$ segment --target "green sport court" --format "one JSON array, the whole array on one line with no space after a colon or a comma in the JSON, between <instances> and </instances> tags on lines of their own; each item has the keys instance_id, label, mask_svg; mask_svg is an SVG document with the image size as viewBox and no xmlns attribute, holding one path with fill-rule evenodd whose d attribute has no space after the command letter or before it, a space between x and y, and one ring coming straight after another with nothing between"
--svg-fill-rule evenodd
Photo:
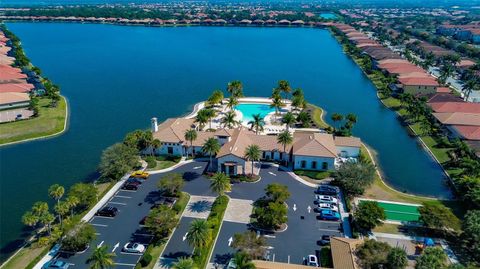
<instances>
[{"instance_id":1,"label":"green sport court","mask_svg":"<svg viewBox=\"0 0 480 269\"><path fill-rule=\"evenodd\" d=\"M405 222L418 222L420 215L418 211L418 206L406 204L390 203L382 201L377 201L380 207L384 208L386 215L386 220Z\"/></svg>"}]
</instances>

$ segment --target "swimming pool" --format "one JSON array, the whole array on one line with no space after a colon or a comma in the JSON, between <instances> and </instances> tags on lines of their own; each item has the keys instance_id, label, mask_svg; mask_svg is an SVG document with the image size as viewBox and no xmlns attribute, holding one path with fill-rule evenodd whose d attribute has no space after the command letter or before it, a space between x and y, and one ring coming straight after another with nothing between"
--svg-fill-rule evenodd
<instances>
[{"instance_id":1,"label":"swimming pool","mask_svg":"<svg viewBox=\"0 0 480 269\"><path fill-rule=\"evenodd\" d=\"M240 104L235 107L235 109L241 112L243 116L242 119L243 124L247 124L249 122L253 120L253 115L258 114L259 114L263 117L264 117L268 114L275 111L275 109L270 107L270 105L269 104L247 103L243 103L245 104Z\"/></svg>"}]
</instances>

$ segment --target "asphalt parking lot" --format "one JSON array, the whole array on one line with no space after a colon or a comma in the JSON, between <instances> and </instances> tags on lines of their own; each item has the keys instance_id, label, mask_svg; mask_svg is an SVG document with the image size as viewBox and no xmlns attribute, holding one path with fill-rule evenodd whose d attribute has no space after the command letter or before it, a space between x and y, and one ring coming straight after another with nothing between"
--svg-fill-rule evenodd
<instances>
[{"instance_id":1,"label":"asphalt parking lot","mask_svg":"<svg viewBox=\"0 0 480 269\"><path fill-rule=\"evenodd\" d=\"M304 257L320 249L316 242L324 235L342 235L339 231L340 222L319 221L315 217L319 214L313 212L314 188L305 185L293 179L287 172L281 171L278 167L264 164L260 172L262 179L255 183L237 183L232 186L232 190L228 195L238 204L230 210L251 210L250 203L263 196L265 187L269 184L274 182L287 185L292 196L286 201L289 207L288 214L288 229L284 232L272 234L263 234L267 237L269 257L271 261L287 262L301 264ZM150 210L151 205L160 197L156 185L158 181L164 174L153 174L140 187L137 191L119 190L110 200L107 204L118 208L119 212L115 218L101 217L95 216L89 221L97 231L97 239L91 245L107 245L117 255L114 259L117 268L133 268L141 257L140 255L122 253L121 249L126 243L133 241L148 244L152 237L140 227L139 222ZM184 239L191 221L196 218L203 218L207 217L204 206L209 202L198 198L197 205L192 206L188 205L179 224L165 248L159 266L167 266L177 258L183 256L191 255L192 249ZM223 222L211 259L210 263L224 264L235 251L229 246L231 239L235 233L241 233L247 230L248 215L243 212L236 217L234 212L230 212L227 221ZM207 200L217 196L209 190L210 180L202 175L207 163L195 161L184 165L171 172L184 173L185 184L184 191L190 193L192 197L206 196ZM89 268L85 261L90 257L93 246L84 253L71 256L63 255L62 259L72 264L72 268Z\"/></svg>"}]
</instances>

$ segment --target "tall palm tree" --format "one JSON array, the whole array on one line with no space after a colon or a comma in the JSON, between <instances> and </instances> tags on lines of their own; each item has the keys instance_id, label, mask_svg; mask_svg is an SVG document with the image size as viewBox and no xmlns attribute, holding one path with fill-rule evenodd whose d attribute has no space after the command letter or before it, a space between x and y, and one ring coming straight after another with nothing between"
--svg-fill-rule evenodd
<instances>
[{"instance_id":1,"label":"tall palm tree","mask_svg":"<svg viewBox=\"0 0 480 269\"><path fill-rule=\"evenodd\" d=\"M285 132L281 132L277 137L277 143L281 144L283 147L283 151L285 156L287 155L286 152L286 146L292 143L293 142L293 138L289 131L283 131ZM288 163L288 157L286 162Z\"/></svg>"},{"instance_id":2,"label":"tall palm tree","mask_svg":"<svg viewBox=\"0 0 480 269\"><path fill-rule=\"evenodd\" d=\"M234 96L230 96L227 101L227 108L228 108L232 111L239 102L238 103L238 98Z\"/></svg>"},{"instance_id":3,"label":"tall palm tree","mask_svg":"<svg viewBox=\"0 0 480 269\"><path fill-rule=\"evenodd\" d=\"M213 192L215 192L220 196L224 195L225 192L231 190L230 178L224 173L220 172L218 172L212 177L211 181L210 188Z\"/></svg>"},{"instance_id":4,"label":"tall palm tree","mask_svg":"<svg viewBox=\"0 0 480 269\"><path fill-rule=\"evenodd\" d=\"M236 126L238 123L235 119L236 115L234 111L228 111L223 118L222 117L221 124L226 128L230 128L230 129Z\"/></svg>"},{"instance_id":5,"label":"tall palm tree","mask_svg":"<svg viewBox=\"0 0 480 269\"><path fill-rule=\"evenodd\" d=\"M61 227L63 224L62 219L63 221L63 217L70 211L70 206L67 201L63 201L55 205L54 209L55 211L58 215L60 222Z\"/></svg>"},{"instance_id":6,"label":"tall palm tree","mask_svg":"<svg viewBox=\"0 0 480 269\"><path fill-rule=\"evenodd\" d=\"M193 146L193 140L194 142L197 138L197 134L196 130L192 129L190 129L185 132L184 137L186 140L190 142L190 147L192 150ZM193 155L193 149L192 151L192 157ZM188 150L187 152L187 158L188 156Z\"/></svg>"},{"instance_id":7,"label":"tall palm tree","mask_svg":"<svg viewBox=\"0 0 480 269\"><path fill-rule=\"evenodd\" d=\"M337 127L336 123L343 120L343 115L342 115L338 113L333 113L331 117L332 121L334 121L335 128Z\"/></svg>"},{"instance_id":8,"label":"tall palm tree","mask_svg":"<svg viewBox=\"0 0 480 269\"><path fill-rule=\"evenodd\" d=\"M177 259L177 261L172 264L172 268L175 269L197 269L197 267L194 262L192 258L181 257Z\"/></svg>"},{"instance_id":9,"label":"tall palm tree","mask_svg":"<svg viewBox=\"0 0 480 269\"><path fill-rule=\"evenodd\" d=\"M241 81L237 80L233 81L232 81L227 84L227 91L233 96L238 98L243 96L243 86Z\"/></svg>"},{"instance_id":10,"label":"tall palm tree","mask_svg":"<svg viewBox=\"0 0 480 269\"><path fill-rule=\"evenodd\" d=\"M223 92L220 90L214 90L212 94L207 100L208 104L213 106L217 104L221 104L224 97Z\"/></svg>"},{"instance_id":11,"label":"tall palm tree","mask_svg":"<svg viewBox=\"0 0 480 269\"><path fill-rule=\"evenodd\" d=\"M212 129L212 121L213 119L216 115L217 114L215 110L210 108L208 109L204 109L205 112L204 112L207 118L208 118L209 124L209 129Z\"/></svg>"},{"instance_id":12,"label":"tall palm tree","mask_svg":"<svg viewBox=\"0 0 480 269\"><path fill-rule=\"evenodd\" d=\"M347 122L348 121L352 123L356 123L357 121L357 116L355 114L351 113L350 113L346 115Z\"/></svg>"},{"instance_id":13,"label":"tall palm tree","mask_svg":"<svg viewBox=\"0 0 480 269\"><path fill-rule=\"evenodd\" d=\"M473 91L479 91L480 89L480 81L477 79L468 79L462 86L462 90L464 93L465 101L468 101L468 99L470 95Z\"/></svg>"},{"instance_id":14,"label":"tall palm tree","mask_svg":"<svg viewBox=\"0 0 480 269\"><path fill-rule=\"evenodd\" d=\"M304 99L303 95L294 95L292 100L292 104L291 104L294 110L298 110L300 108L305 108L305 103L306 103Z\"/></svg>"},{"instance_id":15,"label":"tall palm tree","mask_svg":"<svg viewBox=\"0 0 480 269\"><path fill-rule=\"evenodd\" d=\"M309 113L305 111L301 111L297 116L296 120L302 123L302 127L307 128L310 126L311 117Z\"/></svg>"},{"instance_id":16,"label":"tall palm tree","mask_svg":"<svg viewBox=\"0 0 480 269\"><path fill-rule=\"evenodd\" d=\"M91 269L102 269L113 268L115 265L113 258L117 255L108 251L108 245L103 245L103 246L96 248L89 259L87 261L88 264L92 264L90 266Z\"/></svg>"},{"instance_id":17,"label":"tall palm tree","mask_svg":"<svg viewBox=\"0 0 480 269\"><path fill-rule=\"evenodd\" d=\"M79 198L75 196L69 196L66 198L66 202L68 203L70 209L71 217L73 217L73 213L75 208L79 203Z\"/></svg>"},{"instance_id":18,"label":"tall palm tree","mask_svg":"<svg viewBox=\"0 0 480 269\"><path fill-rule=\"evenodd\" d=\"M34 227L38 224L39 220L39 217L30 211L27 211L22 217L22 223L27 226Z\"/></svg>"},{"instance_id":19,"label":"tall palm tree","mask_svg":"<svg viewBox=\"0 0 480 269\"><path fill-rule=\"evenodd\" d=\"M288 81L286 80L280 80L277 87L279 90L285 94L285 99L288 99L288 95L289 95L291 91L291 87Z\"/></svg>"},{"instance_id":20,"label":"tall palm tree","mask_svg":"<svg viewBox=\"0 0 480 269\"><path fill-rule=\"evenodd\" d=\"M156 150L159 148L160 148L161 144L162 144L160 140L158 139L153 139L152 144L151 142L152 150L152 156L154 155Z\"/></svg>"},{"instance_id":21,"label":"tall palm tree","mask_svg":"<svg viewBox=\"0 0 480 269\"><path fill-rule=\"evenodd\" d=\"M240 251L242 252L238 252L235 254L233 259L236 266L235 268L238 269L254 269L256 268L247 253Z\"/></svg>"},{"instance_id":22,"label":"tall palm tree","mask_svg":"<svg viewBox=\"0 0 480 269\"><path fill-rule=\"evenodd\" d=\"M258 145L252 144L246 148L244 155L245 159L251 161L252 163L252 177L254 174L254 162L259 160L261 156L261 151Z\"/></svg>"},{"instance_id":23,"label":"tall palm tree","mask_svg":"<svg viewBox=\"0 0 480 269\"><path fill-rule=\"evenodd\" d=\"M203 109L198 112L196 117L195 122L199 123L200 130L202 130L206 124L207 124L209 120L207 112Z\"/></svg>"},{"instance_id":24,"label":"tall palm tree","mask_svg":"<svg viewBox=\"0 0 480 269\"><path fill-rule=\"evenodd\" d=\"M275 108L275 115L278 115L279 110L285 105L282 101L281 97L278 95L274 95L272 99L272 104L271 102L270 107Z\"/></svg>"},{"instance_id":25,"label":"tall palm tree","mask_svg":"<svg viewBox=\"0 0 480 269\"><path fill-rule=\"evenodd\" d=\"M202 247L206 245L210 238L209 239L210 236L208 224L206 220L200 219L196 220L195 220L191 223L186 236L186 239L189 245L197 249Z\"/></svg>"},{"instance_id":26,"label":"tall palm tree","mask_svg":"<svg viewBox=\"0 0 480 269\"><path fill-rule=\"evenodd\" d=\"M292 112L287 112L282 118L282 123L286 124L287 131L289 130L290 126L296 122L296 119Z\"/></svg>"},{"instance_id":27,"label":"tall palm tree","mask_svg":"<svg viewBox=\"0 0 480 269\"><path fill-rule=\"evenodd\" d=\"M216 154L220 151L220 145L218 141L215 138L211 137L206 140L202 148L202 151L207 154L209 154L210 160L209 170L213 168L212 156Z\"/></svg>"},{"instance_id":28,"label":"tall palm tree","mask_svg":"<svg viewBox=\"0 0 480 269\"><path fill-rule=\"evenodd\" d=\"M48 192L49 196L56 201L58 205L59 201L63 196L65 192L65 191L64 187L58 184L54 184L49 187Z\"/></svg>"},{"instance_id":29,"label":"tall palm tree","mask_svg":"<svg viewBox=\"0 0 480 269\"><path fill-rule=\"evenodd\" d=\"M252 130L255 130L255 132L257 135L259 131L263 131L263 127L265 124L265 122L261 114L255 114L253 115L252 116L252 120L248 122L248 124Z\"/></svg>"}]
</instances>

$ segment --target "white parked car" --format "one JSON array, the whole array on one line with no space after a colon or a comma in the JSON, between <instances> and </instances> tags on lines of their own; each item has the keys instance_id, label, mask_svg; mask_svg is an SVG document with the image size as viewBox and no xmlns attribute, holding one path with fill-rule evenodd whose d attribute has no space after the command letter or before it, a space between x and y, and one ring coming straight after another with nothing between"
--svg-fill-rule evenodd
<instances>
[{"instance_id":1,"label":"white parked car","mask_svg":"<svg viewBox=\"0 0 480 269\"><path fill-rule=\"evenodd\" d=\"M339 212L338 211L338 207L336 205L328 203L319 203L318 206L321 209L329 209L331 210Z\"/></svg>"},{"instance_id":2,"label":"white parked car","mask_svg":"<svg viewBox=\"0 0 480 269\"><path fill-rule=\"evenodd\" d=\"M125 244L122 250L123 252L134 253L143 253L145 250L145 246L141 244L137 243L130 242L126 244Z\"/></svg>"},{"instance_id":3,"label":"white parked car","mask_svg":"<svg viewBox=\"0 0 480 269\"><path fill-rule=\"evenodd\" d=\"M319 267L318 261L316 256L314 255L308 255L307 264L308 266Z\"/></svg>"},{"instance_id":4,"label":"white parked car","mask_svg":"<svg viewBox=\"0 0 480 269\"><path fill-rule=\"evenodd\" d=\"M326 203L333 204L337 204L338 202L337 198L331 197L333 196L321 195L315 195L315 203L319 204L320 203Z\"/></svg>"}]
</instances>

